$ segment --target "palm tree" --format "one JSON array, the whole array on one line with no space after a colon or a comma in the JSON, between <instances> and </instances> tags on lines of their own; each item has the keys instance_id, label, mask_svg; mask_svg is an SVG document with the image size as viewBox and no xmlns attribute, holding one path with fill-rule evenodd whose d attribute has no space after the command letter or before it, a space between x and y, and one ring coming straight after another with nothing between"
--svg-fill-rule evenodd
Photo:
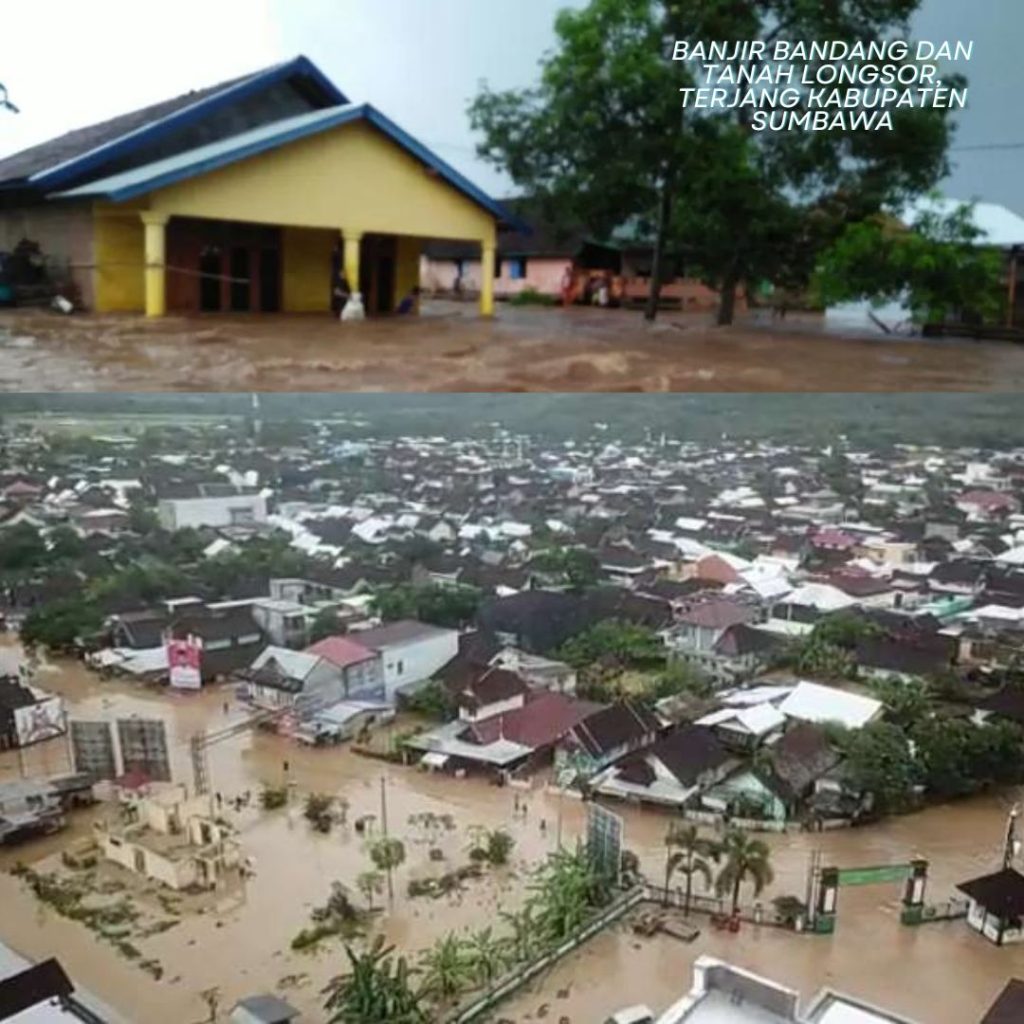
<instances>
[{"instance_id":1,"label":"palm tree","mask_svg":"<svg viewBox=\"0 0 1024 1024\"><path fill-rule=\"evenodd\" d=\"M742 830L733 828L729 830L721 844L721 852L726 860L716 880L716 891L720 897L731 891L733 916L738 912L740 887L749 876L753 884L755 897L759 896L763 889L772 882L774 876L770 863L770 849L762 840L749 838Z\"/></svg>"},{"instance_id":2,"label":"palm tree","mask_svg":"<svg viewBox=\"0 0 1024 1024\"><path fill-rule=\"evenodd\" d=\"M489 988L495 978L509 962L509 940L505 938L496 938L491 927L487 927L472 933L465 945L478 981Z\"/></svg>"},{"instance_id":3,"label":"palm tree","mask_svg":"<svg viewBox=\"0 0 1024 1024\"><path fill-rule=\"evenodd\" d=\"M411 980L413 974L404 957L393 958L394 946L385 947L383 936L377 936L365 952L356 954L350 946L345 947L350 966L349 973L332 979L325 990L328 994L324 1009L331 1011L328 1024L427 1024L429 1018L422 1006L419 995L412 989Z\"/></svg>"},{"instance_id":4,"label":"palm tree","mask_svg":"<svg viewBox=\"0 0 1024 1024\"><path fill-rule=\"evenodd\" d=\"M423 974L421 991L437 999L444 1001L458 996L471 984L473 977L473 964L466 951L466 942L454 934L450 933L440 939L431 947L422 953L420 963Z\"/></svg>"},{"instance_id":5,"label":"palm tree","mask_svg":"<svg viewBox=\"0 0 1024 1024\"><path fill-rule=\"evenodd\" d=\"M538 948L539 942L538 928L534 916L532 906L528 905L518 912L501 912L501 917L509 927L512 933L509 939L511 957L516 962L524 962L530 960Z\"/></svg>"},{"instance_id":6,"label":"palm tree","mask_svg":"<svg viewBox=\"0 0 1024 1024\"><path fill-rule=\"evenodd\" d=\"M366 871L359 874L356 879L356 885L366 900L369 911L373 909L373 897L382 893L384 886L384 875L378 871Z\"/></svg>"},{"instance_id":7,"label":"palm tree","mask_svg":"<svg viewBox=\"0 0 1024 1024\"><path fill-rule=\"evenodd\" d=\"M689 916L692 897L693 880L695 875L702 876L704 888L709 888L713 880L711 862L718 863L720 852L718 844L712 840L701 836L697 826L672 823L665 838L666 855L664 904L667 906L671 877L677 871L685 875L686 881L684 913Z\"/></svg>"}]
</instances>

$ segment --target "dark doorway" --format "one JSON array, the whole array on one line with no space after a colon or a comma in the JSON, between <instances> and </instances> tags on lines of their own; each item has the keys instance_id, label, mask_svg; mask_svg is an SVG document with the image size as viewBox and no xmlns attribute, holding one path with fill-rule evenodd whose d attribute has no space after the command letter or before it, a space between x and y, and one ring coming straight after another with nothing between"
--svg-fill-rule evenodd
<instances>
[{"instance_id":1,"label":"dark doorway","mask_svg":"<svg viewBox=\"0 0 1024 1024\"><path fill-rule=\"evenodd\" d=\"M230 287L230 307L233 312L248 312L251 308L250 254L248 249L240 246L231 248L230 265L230 275L232 279Z\"/></svg>"},{"instance_id":2,"label":"dark doorway","mask_svg":"<svg viewBox=\"0 0 1024 1024\"><path fill-rule=\"evenodd\" d=\"M261 312L275 313L280 311L280 254L278 248L265 248L260 251L259 282L259 307Z\"/></svg>"},{"instance_id":3,"label":"dark doorway","mask_svg":"<svg viewBox=\"0 0 1024 1024\"><path fill-rule=\"evenodd\" d=\"M221 288L222 260L221 250L213 245L201 249L199 261L199 271L201 275L199 285L199 307L201 311L208 312L219 311L221 307Z\"/></svg>"},{"instance_id":4,"label":"dark doorway","mask_svg":"<svg viewBox=\"0 0 1024 1024\"><path fill-rule=\"evenodd\" d=\"M394 289L395 269L393 257L388 256L382 256L379 261L377 274L376 313L385 314L392 312L394 307Z\"/></svg>"}]
</instances>

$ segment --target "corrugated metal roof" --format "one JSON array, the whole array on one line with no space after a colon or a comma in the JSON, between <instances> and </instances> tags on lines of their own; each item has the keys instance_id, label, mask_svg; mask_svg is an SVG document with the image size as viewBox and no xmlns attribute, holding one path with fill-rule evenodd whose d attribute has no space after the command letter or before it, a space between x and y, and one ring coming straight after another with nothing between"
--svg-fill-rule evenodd
<instances>
[{"instance_id":1,"label":"corrugated metal roof","mask_svg":"<svg viewBox=\"0 0 1024 1024\"><path fill-rule=\"evenodd\" d=\"M974 224L983 234L978 240L979 244L987 244L1002 247L1024 245L1024 219L1003 205L987 202L977 202L973 204L972 219ZM949 198L929 196L915 201L903 210L901 218L905 223L911 223L923 213L935 213L947 218L967 201Z\"/></svg>"},{"instance_id":2,"label":"corrugated metal roof","mask_svg":"<svg viewBox=\"0 0 1024 1024\"><path fill-rule=\"evenodd\" d=\"M60 197L104 197L116 202L128 200L184 180L190 179L253 156L354 121L367 121L415 157L434 170L452 186L494 215L498 220L528 230L495 201L369 104L348 104L286 118L209 144L60 193Z\"/></svg>"}]
</instances>

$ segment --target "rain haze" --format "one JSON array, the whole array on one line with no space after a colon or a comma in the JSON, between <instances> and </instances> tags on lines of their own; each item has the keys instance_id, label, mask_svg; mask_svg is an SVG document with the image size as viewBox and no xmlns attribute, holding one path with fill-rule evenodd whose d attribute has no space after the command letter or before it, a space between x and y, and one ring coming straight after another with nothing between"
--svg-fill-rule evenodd
<instances>
[{"instance_id":1,"label":"rain haze","mask_svg":"<svg viewBox=\"0 0 1024 1024\"><path fill-rule=\"evenodd\" d=\"M525 87L535 82L538 60L554 45L553 20L559 8L584 6L584 0L519 0L235 0L179 0L172 17L151 22L145 5L129 0L94 0L90 2L8 6L0 46L0 80L22 113L0 119L0 157L76 128L305 53L355 102L369 101L494 195L509 192L512 184L501 173L477 158L465 108L485 78L493 88ZM968 68L970 97L949 157L954 171L942 187L952 197L1002 203L1019 213L1024 211L1024 185L1018 168L1024 133L1011 116L1024 84L1024 70L1014 45L1024 34L1024 4L1017 0L925 0L911 27L914 38L974 41L974 56Z\"/></svg>"}]
</instances>

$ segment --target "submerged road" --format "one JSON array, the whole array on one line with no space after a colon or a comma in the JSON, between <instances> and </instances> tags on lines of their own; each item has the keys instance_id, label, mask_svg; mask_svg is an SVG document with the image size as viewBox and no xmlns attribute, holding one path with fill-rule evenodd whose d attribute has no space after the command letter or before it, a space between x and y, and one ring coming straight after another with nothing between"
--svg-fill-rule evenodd
<instances>
[{"instance_id":1,"label":"submerged road","mask_svg":"<svg viewBox=\"0 0 1024 1024\"><path fill-rule=\"evenodd\" d=\"M654 326L646 324L639 313L619 310L501 307L494 321L479 320L471 303L430 302L421 316L342 324L323 315L169 317L156 322L133 316L61 315L35 311L0 311L0 391L509 391L792 392L1024 391L1024 346L1008 342L850 337L824 333L817 317L792 317L785 325L746 323L720 329L704 315L663 312Z\"/></svg>"},{"instance_id":2,"label":"submerged road","mask_svg":"<svg viewBox=\"0 0 1024 1024\"><path fill-rule=\"evenodd\" d=\"M158 960L166 972L158 982L77 923L59 917L36 901L18 880L4 872L21 859L41 870L54 870L67 843L88 834L92 820L110 808L76 814L69 830L0 853L0 939L36 960L57 954L73 977L131 1019L152 1024L180 1024L203 1019L202 990L217 986L227 1007L242 995L275 990L315 1020L320 1019L323 984L345 966L340 942L329 942L320 953L294 953L288 944L337 879L351 886L368 864L362 839L347 827L324 836L310 829L300 813L303 794L312 791L340 794L349 802L349 819L379 812L380 778L386 776L391 827L406 843L409 858L396 875L396 903L377 925L387 939L412 956L446 933L500 925L500 911L522 906L530 867L555 848L558 819L569 844L583 833L583 807L540 787L519 794L478 779L457 780L357 756L346 748L308 750L276 736L250 732L210 749L213 786L227 796L281 781L284 759L298 792L287 811L226 810L257 869L240 902L228 900L202 914L189 914L170 930L138 942L144 956ZM885 884L841 890L836 934L829 936L798 935L767 927L744 926L738 934L717 931L701 918L701 936L689 946L669 937L637 938L624 923L592 940L501 1006L495 1018L517 1022L567 1019L573 1024L603 1020L615 1008L641 1002L661 1011L690 987L692 961L702 953L718 956L811 994L826 985L904 1013L921 1024L975 1024L1009 977L1024 977L1024 946L994 947L959 920L909 927L899 924L900 885ZM857 829L767 836L776 879L761 899L803 893L811 850L821 850L824 864L847 867L902 863L920 855L930 862L927 902L939 904L955 894L956 883L999 868L1007 812L1020 794L1005 792L953 803ZM106 721L133 714L166 722L174 778L189 781L188 737L198 730L214 730L243 713L226 688L181 695L98 678L77 661L44 665L38 682L65 697L74 718ZM447 870L464 861L471 826L507 827L517 840L511 867L473 883L447 900L408 899L409 878L438 874L409 818L426 810L451 816L453 828L440 838ZM662 877L666 816L622 805L626 846L637 853L649 878ZM68 771L67 744L59 740L0 755L0 779ZM0 658L18 654L12 638L0 636ZM512 814L515 796L530 804L526 820Z\"/></svg>"}]
</instances>

